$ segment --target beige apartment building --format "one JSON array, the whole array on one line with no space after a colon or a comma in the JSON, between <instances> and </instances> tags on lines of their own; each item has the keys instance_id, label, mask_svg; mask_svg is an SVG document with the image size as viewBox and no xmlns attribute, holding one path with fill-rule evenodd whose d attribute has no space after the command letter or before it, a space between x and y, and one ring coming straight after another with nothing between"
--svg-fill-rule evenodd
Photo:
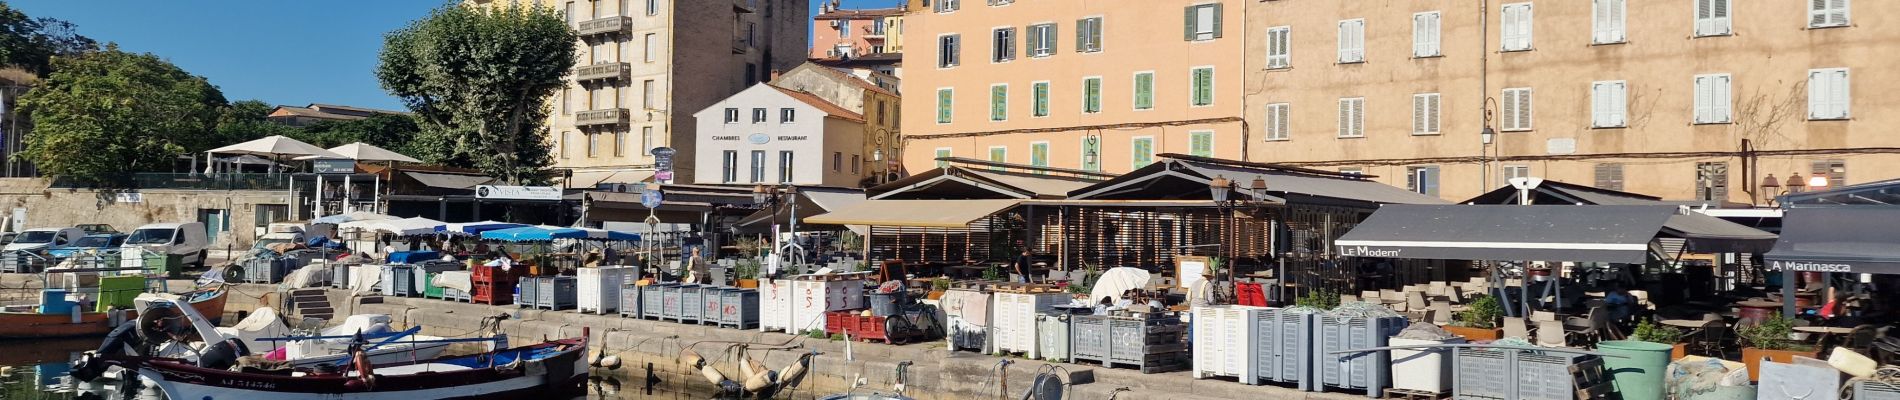
<instances>
[{"instance_id":1,"label":"beige apartment building","mask_svg":"<svg viewBox=\"0 0 1900 400\"><path fill-rule=\"evenodd\" d=\"M1762 204L1785 189L1790 175L1833 186L1900 178L1900 136L1889 132L1900 120L1899 72L1892 67L1900 37L1900 2L1689 0L1281 0L1249 3L1245 12L1245 115L1255 134L1246 148L1252 160L1366 173L1380 181L1457 201L1505 185L1510 177L1530 176L1676 199ZM1758 187L1771 174L1784 188Z\"/></svg>"},{"instance_id":2,"label":"beige apartment building","mask_svg":"<svg viewBox=\"0 0 1900 400\"><path fill-rule=\"evenodd\" d=\"M1243 30L1240 17L1249 0L1154 0L1132 1L1068 0L913 0L903 22L909 42L903 86L904 165L911 174L937 167L937 157L962 157L1052 167L1123 173L1154 162L1156 153L1178 153L1237 159L1244 158L1248 145L1259 143L1242 124Z\"/></svg>"},{"instance_id":3,"label":"beige apartment building","mask_svg":"<svg viewBox=\"0 0 1900 400\"><path fill-rule=\"evenodd\" d=\"M565 15L580 37L578 59L567 88L550 101L553 111L549 124L555 167L573 170L568 187L592 187L601 183L637 183L654 177L653 147L670 147L676 150L673 181L690 182L697 169L693 159L696 124L691 114L770 78L771 70L792 68L804 61L810 12L809 0L469 0L476 5L510 4L554 7Z\"/></svg>"}]
</instances>

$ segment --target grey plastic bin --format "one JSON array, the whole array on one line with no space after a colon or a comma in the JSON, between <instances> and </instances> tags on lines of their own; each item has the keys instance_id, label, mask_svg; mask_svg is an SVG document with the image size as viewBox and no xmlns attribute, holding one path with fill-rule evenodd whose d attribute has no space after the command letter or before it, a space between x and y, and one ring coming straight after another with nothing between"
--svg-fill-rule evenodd
<instances>
[{"instance_id":1,"label":"grey plastic bin","mask_svg":"<svg viewBox=\"0 0 1900 400\"><path fill-rule=\"evenodd\" d=\"M1071 362L1070 349L1070 325L1073 315L1066 313L1044 313L1037 316L1038 345L1040 354L1045 360L1064 362Z\"/></svg>"},{"instance_id":2,"label":"grey plastic bin","mask_svg":"<svg viewBox=\"0 0 1900 400\"><path fill-rule=\"evenodd\" d=\"M1107 316L1089 315L1081 315L1071 318L1071 360L1083 359L1101 362L1107 361L1110 352L1109 345L1109 325Z\"/></svg>"},{"instance_id":3,"label":"grey plastic bin","mask_svg":"<svg viewBox=\"0 0 1900 400\"><path fill-rule=\"evenodd\" d=\"M642 307L643 299L643 289L647 287L634 284L625 284L620 292L620 297L617 309L619 313L622 317L635 318L641 318L643 315L644 307Z\"/></svg>"},{"instance_id":4,"label":"grey plastic bin","mask_svg":"<svg viewBox=\"0 0 1900 400\"><path fill-rule=\"evenodd\" d=\"M1370 396L1379 397L1390 382L1390 353L1385 351L1357 353L1333 353L1340 351L1385 347L1390 337L1399 333L1407 325L1404 317L1367 318L1359 317L1337 317L1318 313L1315 335L1321 346L1319 351L1315 353L1315 365L1324 386L1352 389L1367 389Z\"/></svg>"},{"instance_id":5,"label":"grey plastic bin","mask_svg":"<svg viewBox=\"0 0 1900 400\"><path fill-rule=\"evenodd\" d=\"M672 291L671 288L679 284L674 283L656 283L642 288L641 293L641 315L647 319L662 319L666 318L665 299L667 292Z\"/></svg>"},{"instance_id":6,"label":"grey plastic bin","mask_svg":"<svg viewBox=\"0 0 1900 400\"><path fill-rule=\"evenodd\" d=\"M1900 400L1900 386L1876 382L1862 381L1856 381L1853 386L1853 399L1858 400Z\"/></svg>"},{"instance_id":7,"label":"grey plastic bin","mask_svg":"<svg viewBox=\"0 0 1900 400\"><path fill-rule=\"evenodd\" d=\"M1460 348L1456 350L1454 397L1461 399L1569 400L1574 397L1574 380L1569 367L1597 358L1591 355L1507 349L1475 348Z\"/></svg>"},{"instance_id":8,"label":"grey plastic bin","mask_svg":"<svg viewBox=\"0 0 1900 400\"><path fill-rule=\"evenodd\" d=\"M751 289L729 288L721 292L721 309L717 315L718 325L743 329L751 329L757 327L759 320L758 312L760 296L757 290Z\"/></svg>"},{"instance_id":9,"label":"grey plastic bin","mask_svg":"<svg viewBox=\"0 0 1900 400\"><path fill-rule=\"evenodd\" d=\"M699 321L704 307L704 290L708 286L696 285L683 285L678 287L679 293L678 311L676 317L680 323L691 323Z\"/></svg>"},{"instance_id":10,"label":"grey plastic bin","mask_svg":"<svg viewBox=\"0 0 1900 400\"><path fill-rule=\"evenodd\" d=\"M1284 309L1270 309L1260 313L1255 321L1258 325L1255 349L1258 353L1253 358L1257 364L1255 381L1246 383L1259 385L1271 382L1298 384L1301 389L1312 389L1317 383L1313 377L1312 367L1313 353L1316 347L1313 342L1314 327L1317 314L1290 312Z\"/></svg>"}]
</instances>

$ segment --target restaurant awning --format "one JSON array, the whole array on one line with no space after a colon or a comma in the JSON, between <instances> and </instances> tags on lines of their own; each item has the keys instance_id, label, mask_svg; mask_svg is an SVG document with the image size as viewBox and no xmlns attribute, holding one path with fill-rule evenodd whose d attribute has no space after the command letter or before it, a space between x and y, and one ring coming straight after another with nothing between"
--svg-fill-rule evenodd
<instances>
[{"instance_id":1,"label":"restaurant awning","mask_svg":"<svg viewBox=\"0 0 1900 400\"><path fill-rule=\"evenodd\" d=\"M866 201L863 192L853 189L804 188L797 193L797 213L801 218L801 227L808 225L818 225L808 222L809 217L845 208ZM768 229L772 223L785 224L789 223L794 210L784 207L772 207L768 206L741 219L735 226L755 230ZM827 229L836 229L834 225Z\"/></svg>"},{"instance_id":2,"label":"restaurant awning","mask_svg":"<svg viewBox=\"0 0 1900 400\"><path fill-rule=\"evenodd\" d=\"M472 189L478 186L492 182L493 178L483 176L405 171L404 174L425 186L447 189Z\"/></svg>"},{"instance_id":3,"label":"restaurant awning","mask_svg":"<svg viewBox=\"0 0 1900 400\"><path fill-rule=\"evenodd\" d=\"M971 223L1015 206L1020 200L989 200L869 200L832 212L807 218L804 222L814 224L924 227L960 228L966 227Z\"/></svg>"},{"instance_id":4,"label":"restaurant awning","mask_svg":"<svg viewBox=\"0 0 1900 400\"><path fill-rule=\"evenodd\" d=\"M1694 212L1686 214L1672 215L1664 225L1662 233L1668 236L1684 239L1687 243L1690 251L1700 253L1764 253L1774 246L1778 235L1715 217Z\"/></svg>"},{"instance_id":5,"label":"restaurant awning","mask_svg":"<svg viewBox=\"0 0 1900 400\"><path fill-rule=\"evenodd\" d=\"M1802 271L1891 274L1900 274L1900 223L1900 207L1870 206L1857 207L1791 208L1786 213L1780 238L1764 257L1771 269Z\"/></svg>"},{"instance_id":6,"label":"restaurant awning","mask_svg":"<svg viewBox=\"0 0 1900 400\"><path fill-rule=\"evenodd\" d=\"M1342 256L1425 259L1640 263L1646 262L1648 245L1674 213L1671 207L1643 206L1496 206L1474 205L1385 205L1335 242Z\"/></svg>"}]
</instances>

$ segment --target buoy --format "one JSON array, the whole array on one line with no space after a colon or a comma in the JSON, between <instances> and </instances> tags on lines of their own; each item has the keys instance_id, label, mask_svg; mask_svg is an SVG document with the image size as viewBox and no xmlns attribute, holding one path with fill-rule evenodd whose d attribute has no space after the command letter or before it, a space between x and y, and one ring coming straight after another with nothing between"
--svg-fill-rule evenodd
<instances>
[{"instance_id":1,"label":"buoy","mask_svg":"<svg viewBox=\"0 0 1900 400\"><path fill-rule=\"evenodd\" d=\"M622 366L622 360L616 355L609 355L604 357L600 360L601 366L611 370L616 370Z\"/></svg>"}]
</instances>

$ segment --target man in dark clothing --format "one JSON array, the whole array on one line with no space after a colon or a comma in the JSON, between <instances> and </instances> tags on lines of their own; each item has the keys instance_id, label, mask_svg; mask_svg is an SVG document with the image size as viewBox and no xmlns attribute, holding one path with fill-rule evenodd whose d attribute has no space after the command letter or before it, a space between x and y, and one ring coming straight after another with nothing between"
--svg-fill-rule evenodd
<instances>
[{"instance_id":1,"label":"man in dark clothing","mask_svg":"<svg viewBox=\"0 0 1900 400\"><path fill-rule=\"evenodd\" d=\"M1021 282L1026 283L1031 283L1032 258L1030 251L1024 250L1016 260L1013 265L1014 272L1020 276Z\"/></svg>"}]
</instances>

